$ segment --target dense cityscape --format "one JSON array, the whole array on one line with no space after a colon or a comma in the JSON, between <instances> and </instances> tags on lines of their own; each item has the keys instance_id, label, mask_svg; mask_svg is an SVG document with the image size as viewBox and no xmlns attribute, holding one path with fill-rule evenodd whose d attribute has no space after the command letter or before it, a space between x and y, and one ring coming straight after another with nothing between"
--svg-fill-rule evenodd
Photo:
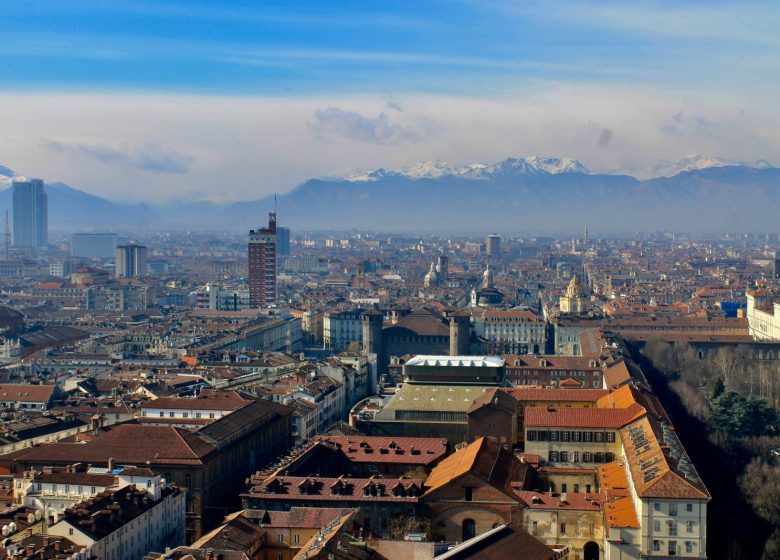
<instances>
[{"instance_id":1,"label":"dense cityscape","mask_svg":"<svg viewBox=\"0 0 780 560\"><path fill-rule=\"evenodd\" d=\"M375 232L323 233L291 231L274 208L256 229L244 233L49 231L46 188L40 179L12 180L13 208L2 262L1 452L3 557L120 559L503 558L511 551L530 559L704 558L715 547L731 547L735 555L758 558L776 520L780 343L780 241L777 235L693 235L657 232L623 238L584 232L569 237L488 235L480 237L414 236Z\"/></svg>"},{"instance_id":2,"label":"dense cityscape","mask_svg":"<svg viewBox=\"0 0 780 560\"><path fill-rule=\"evenodd\" d=\"M0 560L780 560L780 3L763 0L522 1L404 0L0 0Z\"/></svg>"}]
</instances>

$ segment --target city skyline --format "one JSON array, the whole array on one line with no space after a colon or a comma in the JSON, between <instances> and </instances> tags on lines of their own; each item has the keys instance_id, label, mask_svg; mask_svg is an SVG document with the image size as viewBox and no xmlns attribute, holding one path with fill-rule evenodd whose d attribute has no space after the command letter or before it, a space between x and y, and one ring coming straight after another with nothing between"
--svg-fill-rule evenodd
<instances>
[{"instance_id":1,"label":"city skyline","mask_svg":"<svg viewBox=\"0 0 780 560\"><path fill-rule=\"evenodd\" d=\"M780 161L779 115L774 102L778 43L772 31L779 10L769 3L746 4L735 18L728 3L651 3L633 7L610 3L586 7L564 2L543 6L518 6L511 3L449 4L425 3L411 14L397 3L369 6L347 2L317 9L302 3L251 9L233 3L154 6L147 2L120 2L107 8L82 0L63 6L53 2L36 3L6 2L0 9L7 26L8 45L0 56L7 69L1 78L0 115L5 125L0 140L1 163L27 175L51 177L107 198L158 202L185 195L195 199L243 200L286 191L307 178L348 174L382 167L394 169L437 158L459 164L496 161L511 156L566 156L578 158L595 171L646 174L658 160L675 160L693 153L739 161Z\"/></svg>"}]
</instances>

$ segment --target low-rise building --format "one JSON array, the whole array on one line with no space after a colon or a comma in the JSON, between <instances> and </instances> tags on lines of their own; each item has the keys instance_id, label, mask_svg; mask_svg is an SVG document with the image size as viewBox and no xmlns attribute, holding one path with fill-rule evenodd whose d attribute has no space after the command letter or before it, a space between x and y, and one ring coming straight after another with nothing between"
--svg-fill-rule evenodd
<instances>
[{"instance_id":1,"label":"low-rise building","mask_svg":"<svg viewBox=\"0 0 780 560\"><path fill-rule=\"evenodd\" d=\"M85 548L92 557L116 560L136 560L151 550L159 550L183 544L185 536L185 493L177 488L169 485L148 469L136 469L136 473L129 475L143 480L112 491L106 490L67 509L59 520L47 529L48 534L64 537Z\"/></svg>"}]
</instances>

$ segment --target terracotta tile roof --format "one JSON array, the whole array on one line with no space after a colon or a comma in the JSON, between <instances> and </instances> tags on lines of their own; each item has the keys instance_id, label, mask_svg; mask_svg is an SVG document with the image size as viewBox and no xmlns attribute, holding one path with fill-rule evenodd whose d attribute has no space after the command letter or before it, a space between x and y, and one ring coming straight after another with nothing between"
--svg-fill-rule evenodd
<instances>
[{"instance_id":1,"label":"terracotta tile roof","mask_svg":"<svg viewBox=\"0 0 780 560\"><path fill-rule=\"evenodd\" d=\"M333 501L338 502L352 501L357 502L417 502L423 487L423 480L404 478L352 478L272 476L264 479L256 475L250 479L251 489L241 497L261 499L278 499L287 502ZM382 492L368 492L372 487L381 488ZM396 495L395 491L398 486L404 491Z\"/></svg>"},{"instance_id":2,"label":"terracotta tile roof","mask_svg":"<svg viewBox=\"0 0 780 560\"><path fill-rule=\"evenodd\" d=\"M318 438L322 442L335 445L349 461L357 463L393 463L427 465L440 459L448 452L448 440L444 438L388 437L380 436L323 436Z\"/></svg>"},{"instance_id":3,"label":"terracotta tile roof","mask_svg":"<svg viewBox=\"0 0 780 560\"><path fill-rule=\"evenodd\" d=\"M638 495L643 498L674 498L681 499L688 498L709 500L710 496L678 439L671 425L644 417L626 426L620 433L634 486Z\"/></svg>"},{"instance_id":4,"label":"terracotta tile roof","mask_svg":"<svg viewBox=\"0 0 780 560\"><path fill-rule=\"evenodd\" d=\"M634 419L645 414L644 408L635 404L626 409L579 408L525 407L525 427L593 428L610 429L618 429L624 426Z\"/></svg>"},{"instance_id":5,"label":"terracotta tile roof","mask_svg":"<svg viewBox=\"0 0 780 560\"><path fill-rule=\"evenodd\" d=\"M18 457L17 461L29 464L66 463L76 463L105 464L111 457L119 464L145 464L148 460L150 465L163 464L198 464L217 449L193 433L183 429L167 426L142 425L129 423L118 425L101 433L98 437L84 443L73 443L57 442L42 445L28 449L26 453Z\"/></svg>"},{"instance_id":6,"label":"terracotta tile roof","mask_svg":"<svg viewBox=\"0 0 780 560\"><path fill-rule=\"evenodd\" d=\"M448 457L433 469L426 482L426 495L434 492L468 473L475 475L510 496L514 495L513 484L519 484L525 486L529 480L531 472L528 464L522 462L512 453L496 443L482 436Z\"/></svg>"},{"instance_id":7,"label":"terracotta tile roof","mask_svg":"<svg viewBox=\"0 0 780 560\"><path fill-rule=\"evenodd\" d=\"M566 389L541 387L519 386L509 389L503 389L509 394L517 400L523 402L530 402L534 401L545 402L585 402L594 403L609 392L602 389Z\"/></svg>"},{"instance_id":8,"label":"terracotta tile roof","mask_svg":"<svg viewBox=\"0 0 780 560\"><path fill-rule=\"evenodd\" d=\"M422 336L426 336L449 337L449 327L439 315L425 309L421 309L413 312L399 319L396 324L385 327L383 331L385 336L392 336L397 333L401 334L404 331L411 331L415 334Z\"/></svg>"},{"instance_id":9,"label":"terracotta tile roof","mask_svg":"<svg viewBox=\"0 0 780 560\"><path fill-rule=\"evenodd\" d=\"M224 390L226 391L203 389L198 397L163 397L142 403L140 408L144 409L201 410L222 410L227 411L236 410L245 406L252 401L241 396L238 392L231 390Z\"/></svg>"},{"instance_id":10,"label":"terracotta tile roof","mask_svg":"<svg viewBox=\"0 0 780 560\"><path fill-rule=\"evenodd\" d=\"M500 526L469 540L465 541L437 557L441 560L503 560L513 558L522 558L522 560L553 560L564 557L531 535L519 524L511 524Z\"/></svg>"},{"instance_id":11,"label":"terracotta tile roof","mask_svg":"<svg viewBox=\"0 0 780 560\"><path fill-rule=\"evenodd\" d=\"M549 493L534 491L518 490L514 492L522 502L528 507L532 509L578 510L595 511L601 510L601 496L596 493Z\"/></svg>"},{"instance_id":12,"label":"terracotta tile roof","mask_svg":"<svg viewBox=\"0 0 780 560\"><path fill-rule=\"evenodd\" d=\"M517 319L523 322L543 322L543 319L532 312L527 310L488 310L484 312L483 317L487 319Z\"/></svg>"},{"instance_id":13,"label":"terracotta tile roof","mask_svg":"<svg viewBox=\"0 0 780 560\"><path fill-rule=\"evenodd\" d=\"M45 403L49 401L56 387L55 385L41 385L19 384L0 384L0 401L30 402Z\"/></svg>"},{"instance_id":14,"label":"terracotta tile roof","mask_svg":"<svg viewBox=\"0 0 780 560\"><path fill-rule=\"evenodd\" d=\"M618 387L631 381L631 374L624 360L620 360L604 368L603 375L605 385L610 389Z\"/></svg>"},{"instance_id":15,"label":"terracotta tile roof","mask_svg":"<svg viewBox=\"0 0 780 560\"><path fill-rule=\"evenodd\" d=\"M317 528L326 526L333 521L356 511L355 509L345 508L326 508L292 507L289 511L257 510L244 510L241 514L265 527L304 528Z\"/></svg>"}]
</instances>

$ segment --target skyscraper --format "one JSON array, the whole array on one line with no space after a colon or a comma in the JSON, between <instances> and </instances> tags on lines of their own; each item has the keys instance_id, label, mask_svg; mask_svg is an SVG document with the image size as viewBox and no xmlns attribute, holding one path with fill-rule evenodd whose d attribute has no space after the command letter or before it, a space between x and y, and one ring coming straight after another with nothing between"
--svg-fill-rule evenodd
<instances>
[{"instance_id":1,"label":"skyscraper","mask_svg":"<svg viewBox=\"0 0 780 560\"><path fill-rule=\"evenodd\" d=\"M37 250L46 249L48 242L48 202L42 179L19 179L12 182L13 209L13 246L18 247L31 247Z\"/></svg>"},{"instance_id":2,"label":"skyscraper","mask_svg":"<svg viewBox=\"0 0 780 560\"><path fill-rule=\"evenodd\" d=\"M116 247L115 256L115 276L119 278L129 278L146 276L147 267L146 264L146 246L131 244L129 245L121 245Z\"/></svg>"},{"instance_id":3,"label":"skyscraper","mask_svg":"<svg viewBox=\"0 0 780 560\"><path fill-rule=\"evenodd\" d=\"M277 227L277 252L279 256L290 256L290 229L285 227Z\"/></svg>"},{"instance_id":4,"label":"skyscraper","mask_svg":"<svg viewBox=\"0 0 780 560\"><path fill-rule=\"evenodd\" d=\"M72 256L76 257L99 258L110 258L115 255L115 251L117 246L117 234L113 233L76 233L71 236L71 244L70 251Z\"/></svg>"},{"instance_id":5,"label":"skyscraper","mask_svg":"<svg viewBox=\"0 0 780 560\"><path fill-rule=\"evenodd\" d=\"M276 213L270 211L268 227L255 230L250 230L248 248L248 263L250 298L250 304L253 309L275 303L277 295L277 236Z\"/></svg>"},{"instance_id":6,"label":"skyscraper","mask_svg":"<svg viewBox=\"0 0 780 560\"><path fill-rule=\"evenodd\" d=\"M487 255L492 256L498 256L501 252L501 239L499 235L495 234L490 234L486 239L486 251Z\"/></svg>"}]
</instances>

